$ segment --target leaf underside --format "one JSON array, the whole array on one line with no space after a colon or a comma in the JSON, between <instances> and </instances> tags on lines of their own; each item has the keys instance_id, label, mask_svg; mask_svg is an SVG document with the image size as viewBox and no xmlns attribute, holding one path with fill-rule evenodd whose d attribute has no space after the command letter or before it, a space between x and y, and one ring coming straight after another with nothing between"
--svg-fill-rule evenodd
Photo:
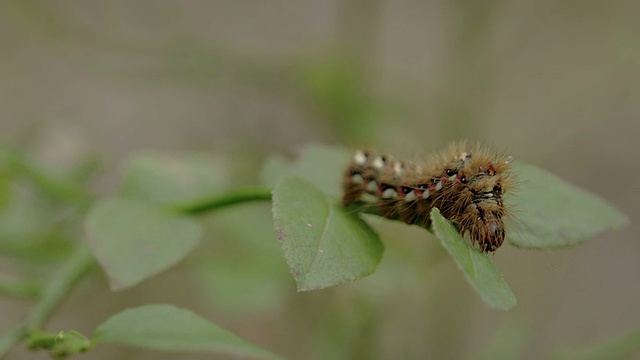
<instances>
[{"instance_id":1,"label":"leaf underside","mask_svg":"<svg viewBox=\"0 0 640 360\"><path fill-rule=\"evenodd\" d=\"M515 218L515 223L508 235L510 242L516 246L526 248L548 248L575 245L606 230L620 228L628 223L627 217L618 210L597 196L568 183L550 173L530 165L518 164L514 170L519 181L523 184L515 191L513 196L509 196L505 201L513 210Z\"/></svg>"},{"instance_id":2,"label":"leaf underside","mask_svg":"<svg viewBox=\"0 0 640 360\"><path fill-rule=\"evenodd\" d=\"M279 357L210 322L189 310L181 309L174 306L161 304L162 305L149 305L128 309L109 318L96 329L93 338L94 344L111 344L126 345L162 351L183 351L218 352L263 359L279 359Z\"/></svg>"},{"instance_id":3,"label":"leaf underside","mask_svg":"<svg viewBox=\"0 0 640 360\"><path fill-rule=\"evenodd\" d=\"M197 245L202 234L201 224L192 218L164 211L152 205L132 199L116 198L99 201L90 212L86 221L86 230L91 250L108 277L113 290L122 290L133 286L144 280L165 270L174 265L183 258Z\"/></svg>"},{"instance_id":4,"label":"leaf underside","mask_svg":"<svg viewBox=\"0 0 640 360\"><path fill-rule=\"evenodd\" d=\"M442 216L436 207L431 212L432 227L437 237L439 238L442 245L449 253L460 270L464 273L465 277L485 302L491 307L502 310L507 310L516 305L516 298L502 276L495 267L492 261L485 254L471 246L470 242L464 239L453 225Z\"/></svg>"},{"instance_id":5,"label":"leaf underside","mask_svg":"<svg viewBox=\"0 0 640 360\"><path fill-rule=\"evenodd\" d=\"M382 256L383 246L375 232L360 218L344 209L341 204L337 204L306 180L291 175L281 178L273 192L273 208L274 224L288 264L300 291L324 288L364 277L374 271Z\"/></svg>"}]
</instances>

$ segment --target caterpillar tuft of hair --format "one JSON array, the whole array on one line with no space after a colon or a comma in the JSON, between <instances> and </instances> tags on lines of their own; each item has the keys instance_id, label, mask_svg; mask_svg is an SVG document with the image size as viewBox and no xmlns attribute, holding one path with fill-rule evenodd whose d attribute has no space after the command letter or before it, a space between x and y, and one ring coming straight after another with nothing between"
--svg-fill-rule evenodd
<instances>
[{"instance_id":1,"label":"caterpillar tuft of hair","mask_svg":"<svg viewBox=\"0 0 640 360\"><path fill-rule=\"evenodd\" d=\"M505 239L504 219L509 213L503 202L503 194L511 188L513 181L511 170L512 157L479 144L470 146L463 142L453 144L445 151L435 155L422 163L400 161L370 150L360 150L356 151L345 173L343 184L344 191L343 204L347 205L364 203L376 207L380 214L386 218L403 221L409 224L416 224L427 228L431 225L430 212L435 207L439 209L442 215L456 226L462 235L469 234L472 245L484 252L493 252L501 246Z\"/></svg>"}]
</instances>

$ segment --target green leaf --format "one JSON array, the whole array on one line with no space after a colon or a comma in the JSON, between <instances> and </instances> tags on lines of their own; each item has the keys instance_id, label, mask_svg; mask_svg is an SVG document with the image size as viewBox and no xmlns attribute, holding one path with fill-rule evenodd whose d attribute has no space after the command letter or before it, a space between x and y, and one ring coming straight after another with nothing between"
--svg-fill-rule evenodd
<instances>
[{"instance_id":1,"label":"green leaf","mask_svg":"<svg viewBox=\"0 0 640 360\"><path fill-rule=\"evenodd\" d=\"M324 193L334 198L340 198L342 191L342 183L343 172L350 160L350 154L345 148L319 145L311 145L304 148L298 160L289 166L281 156L273 156L267 159L263 168L261 176L263 183L268 186L275 186L279 179L287 175L295 175L308 181L314 185Z\"/></svg>"},{"instance_id":2,"label":"green leaf","mask_svg":"<svg viewBox=\"0 0 640 360\"><path fill-rule=\"evenodd\" d=\"M516 298L502 276L495 267L492 261L484 254L478 250L473 248L470 243L461 236L457 229L442 216L436 207L431 212L432 227L436 235L440 240L443 246L449 253L474 289L478 292L482 299L491 307L502 310L507 310L516 305Z\"/></svg>"},{"instance_id":3,"label":"green leaf","mask_svg":"<svg viewBox=\"0 0 640 360\"><path fill-rule=\"evenodd\" d=\"M131 159L126 168L121 192L128 197L135 198L158 204L171 205L186 203L208 197L218 193L228 187L229 169L224 159L197 155L173 156L152 153L139 155Z\"/></svg>"},{"instance_id":4,"label":"green leaf","mask_svg":"<svg viewBox=\"0 0 640 360\"><path fill-rule=\"evenodd\" d=\"M264 359L279 359L279 357L267 351L212 323L189 310L181 309L174 306L161 304L162 305L147 305L126 310L109 318L96 329L93 338L94 344L111 344L126 345L162 351L186 351L219 352L241 356L249 356Z\"/></svg>"},{"instance_id":5,"label":"green leaf","mask_svg":"<svg viewBox=\"0 0 640 360\"><path fill-rule=\"evenodd\" d=\"M383 246L375 232L363 221L354 214L350 213L339 204L335 203L309 182L294 176L288 176L280 180L274 191L273 200L273 212L275 228L282 245L287 262L300 291L324 288L364 277L374 271L382 256Z\"/></svg>"},{"instance_id":6,"label":"green leaf","mask_svg":"<svg viewBox=\"0 0 640 360\"><path fill-rule=\"evenodd\" d=\"M113 290L121 290L135 285L143 280L161 272L172 266L187 255L197 245L202 233L200 224L191 218L167 212L145 203L129 199L117 198L102 201L96 204L87 217L86 226L92 252L108 276Z\"/></svg>"},{"instance_id":7,"label":"green leaf","mask_svg":"<svg viewBox=\"0 0 640 360\"><path fill-rule=\"evenodd\" d=\"M514 210L517 221L513 230L509 232L508 238L515 246L527 248L543 248L569 246L577 244L606 230L621 227L628 223L627 217L619 211L600 198L564 181L552 174L530 165L519 164L514 171L522 185L506 200Z\"/></svg>"}]
</instances>

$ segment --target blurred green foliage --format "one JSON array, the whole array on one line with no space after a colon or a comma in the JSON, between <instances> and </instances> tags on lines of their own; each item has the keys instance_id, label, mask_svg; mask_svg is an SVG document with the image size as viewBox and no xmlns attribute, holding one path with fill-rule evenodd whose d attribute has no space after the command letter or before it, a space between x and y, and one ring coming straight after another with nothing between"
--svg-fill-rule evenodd
<instances>
[{"instance_id":1,"label":"blurred green foliage","mask_svg":"<svg viewBox=\"0 0 640 360\"><path fill-rule=\"evenodd\" d=\"M415 152L463 137L486 140L546 166L624 206L638 202L624 181L610 187L611 176L636 161L634 125L619 119L636 119L638 45L633 3L527 1L518 3L453 1L407 7L404 3L336 4L339 14L335 32L340 41L307 40L290 49L280 41L301 29L269 30L300 16L300 5L288 4L287 12L267 3L226 13L227 8L209 12L176 2L158 4L152 1L88 5L41 0L11 0L0 3L2 34L3 119L11 125L2 133L16 148L3 148L0 180L0 292L38 310L43 299L57 299L45 290L87 235L82 231L86 212L93 200L116 189L113 160L122 157L135 164L132 151L145 147L216 152L225 164L205 176L217 179L232 172L230 184L212 186L213 190L228 190L226 186L259 184L261 158L311 141L377 146ZM189 308L288 358L543 358L567 344L582 344L561 358L625 358L637 353L636 335L616 339L635 315L625 311L638 295L626 290L635 286L621 269L635 258L629 241L612 235L584 248L550 254L505 250L493 260L508 273L515 291L521 295L519 308L507 314L488 311L465 284L443 250L420 229L367 218L387 246L376 274L360 281L317 292L297 294L270 223L266 203L233 208L202 217L206 228L200 246L179 265L131 290L97 299L90 296L107 287L103 277L91 275L49 326L56 331L69 324L88 329L125 307L164 300ZM72 169L61 169L42 154L58 152L39 128L69 121L88 139ZM176 192L148 179L147 169L122 186L126 192L172 200L186 194L209 195L188 187ZM18 320L13 302L3 306L0 328L9 330ZM25 331L2 332L0 354ZM588 341L614 338L602 348L587 345ZM279 175L264 174L272 187ZM214 27L228 19L239 26ZM140 357L155 359L163 355L138 353ZM270 19L270 8L277 9L279 19ZM90 154L103 153L106 165ZM14 358L36 356L13 351ZM360 42L374 45L360 52ZM97 351L95 358L115 358ZM243 44L257 44L258 52ZM255 34L247 40L242 30Z\"/></svg>"}]
</instances>

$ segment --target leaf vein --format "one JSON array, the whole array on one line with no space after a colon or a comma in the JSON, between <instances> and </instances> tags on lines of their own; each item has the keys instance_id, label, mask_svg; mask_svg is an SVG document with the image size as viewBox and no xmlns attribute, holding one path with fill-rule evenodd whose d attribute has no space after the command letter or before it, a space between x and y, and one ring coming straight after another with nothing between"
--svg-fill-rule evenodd
<instances>
[{"instance_id":1,"label":"leaf vein","mask_svg":"<svg viewBox=\"0 0 640 360\"><path fill-rule=\"evenodd\" d=\"M315 248L316 250L313 258L308 267L306 272L304 273L304 277L303 281L306 280L307 276L310 274L313 267L317 260L318 256L320 252L318 251L321 243L324 241L327 230L329 226L329 221L333 214L333 209L328 202L325 197L324 201L328 208L328 212L324 222L323 231Z\"/></svg>"}]
</instances>

